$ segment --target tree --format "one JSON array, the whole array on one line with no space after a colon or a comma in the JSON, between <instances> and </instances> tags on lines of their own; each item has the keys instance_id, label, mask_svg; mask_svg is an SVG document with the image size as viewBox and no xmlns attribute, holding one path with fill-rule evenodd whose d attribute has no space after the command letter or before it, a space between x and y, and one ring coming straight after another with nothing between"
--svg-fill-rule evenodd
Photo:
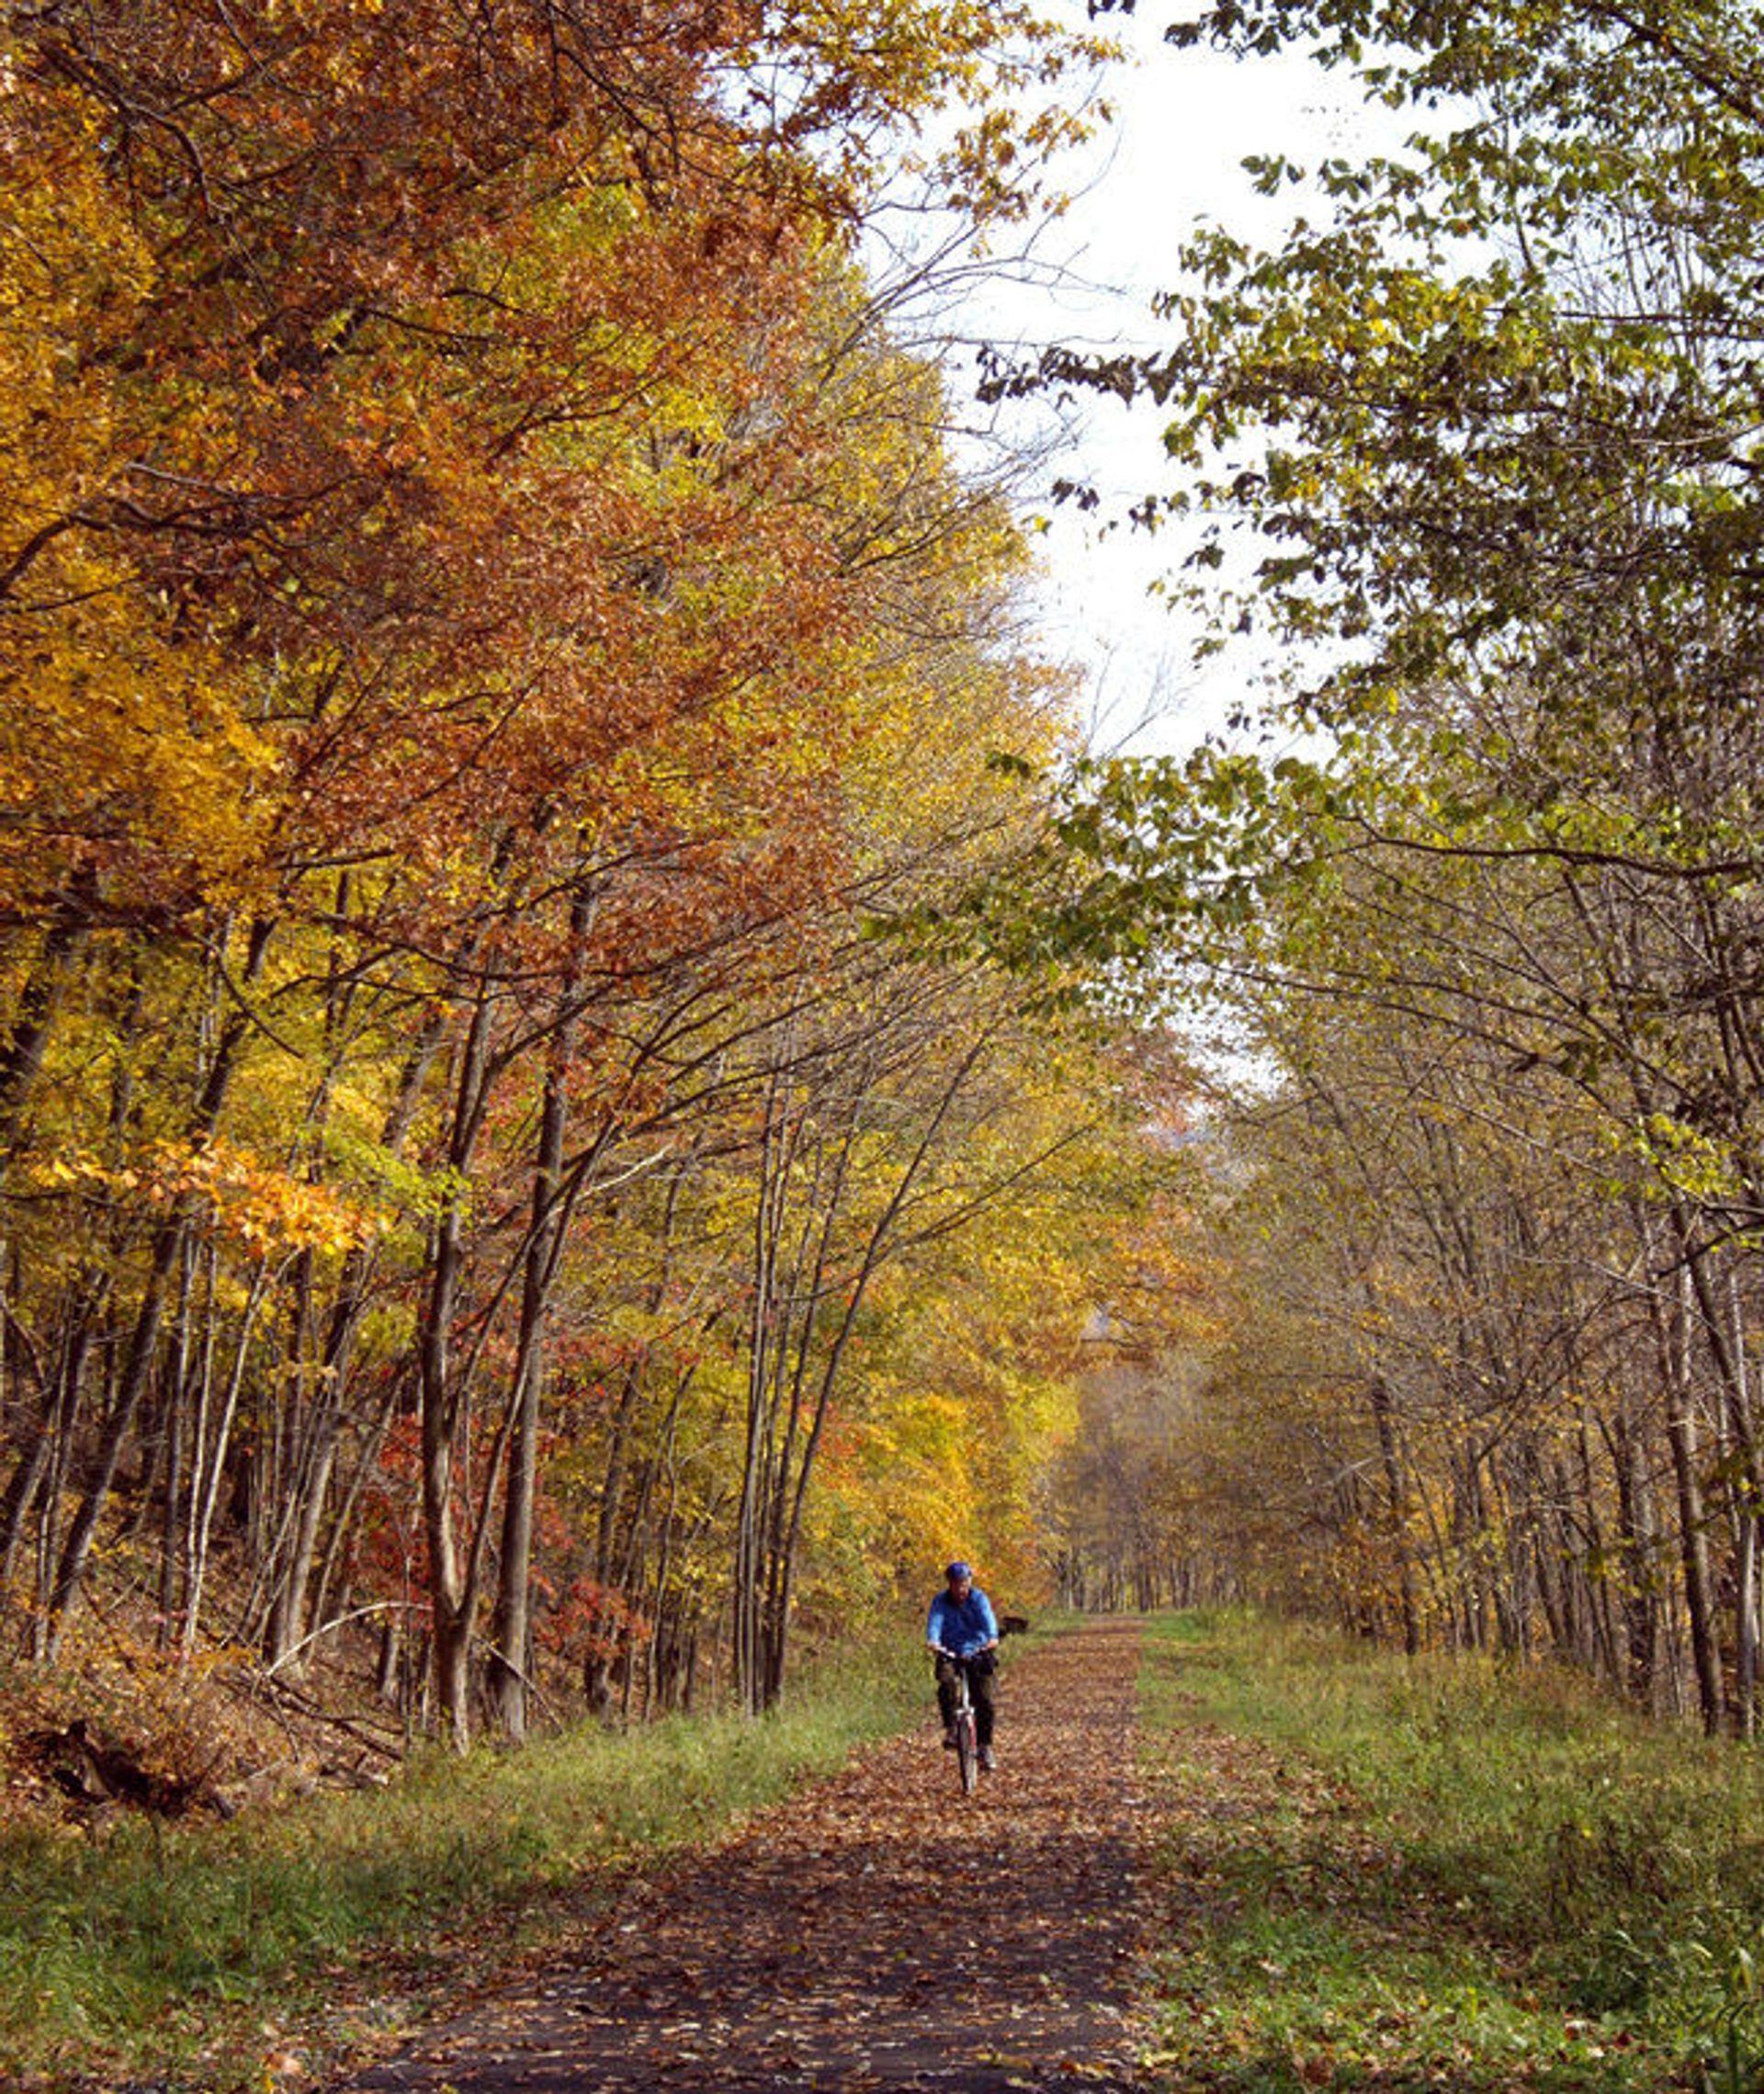
<instances>
[{"instance_id":1,"label":"tree","mask_svg":"<svg viewBox=\"0 0 1764 2094\"><path fill-rule=\"evenodd\" d=\"M1005 615L1021 549L999 501L951 466L937 378L893 340L848 257L895 127L960 92L981 115L925 175L996 220L1025 207L1036 153L1067 130L1058 79L1086 51L1010 9L780 15L762 39L722 12L510 2L464 28L446 8L215 9L34 9L8 27L5 143L25 202L5 230L4 368L18 377L17 526L0 547L0 677L49 701L42 731L7 744L8 844L0 840L0 1123L5 1125L5 1589L40 1650L66 1647L94 1579L151 1591L160 1641L187 1665L218 1613L273 1675L300 1667L340 1621L383 1618L381 1681L425 1715L464 1744L481 1684L512 1737L572 1670L590 1705L661 1706L735 1647L752 1699L774 1697L818 1519L818 1467L886 1320L877 1286L910 1256L931 1289L958 1230L1063 1151L1080 1096L1033 1082L1017 989L895 934L920 902L1022 851L1042 811L1020 772L1057 739L1058 681L1018 651ZM1012 1158L996 1126L1016 1087L1037 1094L1046 1146ZM739 1469L728 1453L740 1402L752 1408Z\"/></svg>"}]
</instances>

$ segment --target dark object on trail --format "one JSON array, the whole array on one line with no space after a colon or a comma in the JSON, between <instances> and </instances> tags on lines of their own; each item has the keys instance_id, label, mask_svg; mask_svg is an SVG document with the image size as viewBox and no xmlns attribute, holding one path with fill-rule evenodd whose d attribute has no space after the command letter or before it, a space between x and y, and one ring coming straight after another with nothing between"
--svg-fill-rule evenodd
<instances>
[{"instance_id":1,"label":"dark object on trail","mask_svg":"<svg viewBox=\"0 0 1764 2094\"><path fill-rule=\"evenodd\" d=\"M1011 1635L1027 1634L1031 1626L1029 1620L1020 1615L1007 1614L1001 1618L1000 1628L1001 1639Z\"/></svg>"},{"instance_id":2,"label":"dark object on trail","mask_svg":"<svg viewBox=\"0 0 1764 2094\"><path fill-rule=\"evenodd\" d=\"M37 1732L21 1741L26 1755L53 1785L76 1803L94 1808L118 1803L164 1817L179 1816L195 1806L218 1807L208 1776L178 1781L149 1771L128 1750L109 1747L89 1733L85 1718L77 1718L63 1730Z\"/></svg>"}]
</instances>

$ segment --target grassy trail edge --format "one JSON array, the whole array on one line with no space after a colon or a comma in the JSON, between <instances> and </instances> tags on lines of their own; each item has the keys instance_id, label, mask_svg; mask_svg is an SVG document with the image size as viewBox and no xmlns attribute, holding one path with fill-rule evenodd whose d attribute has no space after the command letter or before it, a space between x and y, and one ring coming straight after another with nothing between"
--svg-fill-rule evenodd
<instances>
[{"instance_id":1,"label":"grassy trail edge","mask_svg":"<svg viewBox=\"0 0 1764 2094\"><path fill-rule=\"evenodd\" d=\"M1149 1624L1140 1681L1147 1777L1165 1819L1158 1860L1161 1945L1151 1963L1160 2032L1151 2062L1193 2094L1297 2094L1300 2088L1548 2088L1552 2094L1616 2094L1683 2088L1754 2094L1764 2085L1764 2007L1757 1975L1764 1927L1764 1776L1756 1754L1632 1715L1579 1681L1541 1669L1387 1657L1309 1628L1236 1613L1202 1613Z\"/></svg>"},{"instance_id":2,"label":"grassy trail edge","mask_svg":"<svg viewBox=\"0 0 1764 2094\"><path fill-rule=\"evenodd\" d=\"M732 1714L678 1715L628 1732L586 1726L535 1740L519 1752L425 1753L384 1792L319 1797L227 1823L125 1824L102 1841L38 1831L0 1841L0 2084L55 2094L140 2076L216 2093L306 2083L364 2043L379 2047L441 2001L457 2006L463 1986L605 1906L627 1879L683 1849L720 1837L743 1817L840 1765L854 1749L922 1721L934 1705L922 1639L904 1635L831 1651L775 1711L752 1721ZM1066 1625L1053 1617L1012 1648L1014 1656Z\"/></svg>"}]
</instances>

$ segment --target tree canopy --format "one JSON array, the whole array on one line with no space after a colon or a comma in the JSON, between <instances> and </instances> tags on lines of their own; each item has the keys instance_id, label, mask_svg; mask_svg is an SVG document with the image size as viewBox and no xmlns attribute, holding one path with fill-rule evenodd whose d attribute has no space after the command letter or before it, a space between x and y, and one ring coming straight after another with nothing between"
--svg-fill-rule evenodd
<instances>
[{"instance_id":1,"label":"tree canopy","mask_svg":"<svg viewBox=\"0 0 1764 2094\"><path fill-rule=\"evenodd\" d=\"M0 64L0 1601L33 1658L76 1659L98 1617L175 1670L232 1647L283 1680L377 1632L379 1689L461 1743L485 1715L513 1737L548 1710L655 1712L729 1686L756 1709L780 1693L791 1623L912 1591L956 1540L1031 1595L1050 1575L1034 1538L1034 1477L1075 1422L1073 1378L1090 1280L1142 1205L1138 1090L1124 1040L1036 1011L1002 969L922 951L899 926L1032 846L1046 809L1024 777L1069 736L1061 673L1025 651L1011 613L1025 555L1004 498L953 462L941 373L897 339L857 258L859 232L933 117L912 178L975 228L1027 212L1101 47L1016 8L629 9L582 1L74 7L50 3L12 16Z\"/></svg>"},{"instance_id":2,"label":"tree canopy","mask_svg":"<svg viewBox=\"0 0 1764 2094\"><path fill-rule=\"evenodd\" d=\"M1281 1475L1282 1498L1201 1525L1271 1589L1324 1594L1370 1631L1560 1652L1715 1725L1754 1722L1758 1635L1755 1359L1758 1308L1758 408L1764 48L1751 10L1720 3L1517 7L1227 4L1170 31L1178 49L1306 50L1413 124L1402 147L1295 168L1271 140L1251 170L1295 211L1285 237L1259 249L1227 226L1204 227L1171 257L1164 348L1101 361L1065 352L998 384L1079 381L1164 404L1166 477L1146 504L1182 549L1209 651L1259 630L1285 667L1227 733L1181 757L1084 764L1069 776L1057 844L979 908L990 945L1020 964L1098 964L1117 1002L1140 991L1213 1013L1240 1058L1216 1119L1218 1243L1241 1332L1215 1353L1225 1425L1195 1435L1194 1473L1218 1476L1221 1431L1246 1479Z\"/></svg>"}]
</instances>

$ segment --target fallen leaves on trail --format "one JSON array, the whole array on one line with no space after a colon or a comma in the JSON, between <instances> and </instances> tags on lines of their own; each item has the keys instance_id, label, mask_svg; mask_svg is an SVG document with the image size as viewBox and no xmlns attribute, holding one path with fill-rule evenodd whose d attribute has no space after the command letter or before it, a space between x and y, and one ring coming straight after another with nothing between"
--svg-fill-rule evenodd
<instances>
[{"instance_id":1,"label":"fallen leaves on trail","mask_svg":"<svg viewBox=\"0 0 1764 2094\"><path fill-rule=\"evenodd\" d=\"M1135 2084L1127 1967L1138 1943L1135 1902L1137 1792L1134 1769L1136 1626L1094 1623L1011 1666L1001 1692L1000 1771L965 1799L930 1718L921 1732L859 1755L840 1775L754 1818L733 1839L628 1887L614 1910L518 1975L479 2009L354 2083L358 2093L607 2094L641 2088L704 2094L796 2084L858 2089L918 2085L967 2094L1013 2088L1104 2091Z\"/></svg>"}]
</instances>

